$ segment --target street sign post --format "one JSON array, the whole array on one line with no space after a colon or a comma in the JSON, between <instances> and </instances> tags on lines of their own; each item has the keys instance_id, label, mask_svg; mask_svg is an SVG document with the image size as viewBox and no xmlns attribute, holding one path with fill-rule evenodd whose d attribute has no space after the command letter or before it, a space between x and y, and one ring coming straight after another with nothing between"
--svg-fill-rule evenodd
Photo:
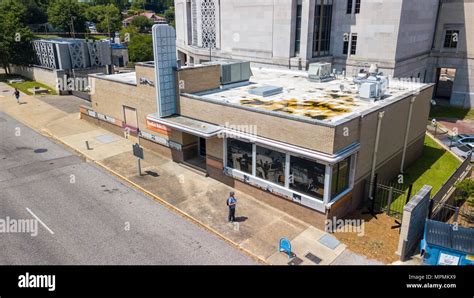
<instances>
[{"instance_id":1,"label":"street sign post","mask_svg":"<svg viewBox=\"0 0 474 298\"><path fill-rule=\"evenodd\" d=\"M141 176L141 160L145 158L144 157L143 148L137 143L132 146L133 150L133 155L138 158L137 159L138 175Z\"/></svg>"}]
</instances>

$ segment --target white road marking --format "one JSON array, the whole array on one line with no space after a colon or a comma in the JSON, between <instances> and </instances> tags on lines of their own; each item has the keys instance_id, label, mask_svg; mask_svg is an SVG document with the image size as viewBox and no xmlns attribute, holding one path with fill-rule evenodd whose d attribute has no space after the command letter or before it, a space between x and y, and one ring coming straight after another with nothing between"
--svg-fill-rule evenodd
<instances>
[{"instance_id":1,"label":"white road marking","mask_svg":"<svg viewBox=\"0 0 474 298\"><path fill-rule=\"evenodd\" d=\"M40 220L38 216L37 216L28 208L26 208L27 211L40 222L43 227L47 229L50 233L54 235L54 233L45 223Z\"/></svg>"}]
</instances>

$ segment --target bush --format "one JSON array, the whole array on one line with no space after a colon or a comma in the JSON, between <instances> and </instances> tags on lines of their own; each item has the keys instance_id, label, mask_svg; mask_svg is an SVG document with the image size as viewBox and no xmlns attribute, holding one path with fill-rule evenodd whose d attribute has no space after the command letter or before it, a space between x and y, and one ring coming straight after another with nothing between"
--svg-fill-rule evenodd
<instances>
[{"instance_id":1,"label":"bush","mask_svg":"<svg viewBox=\"0 0 474 298\"><path fill-rule=\"evenodd\" d=\"M474 181L470 179L466 179L456 184L455 187L457 191L456 197L455 198L456 202L462 202L466 201L467 198L468 200L468 204L473 204L474 194Z\"/></svg>"}]
</instances>

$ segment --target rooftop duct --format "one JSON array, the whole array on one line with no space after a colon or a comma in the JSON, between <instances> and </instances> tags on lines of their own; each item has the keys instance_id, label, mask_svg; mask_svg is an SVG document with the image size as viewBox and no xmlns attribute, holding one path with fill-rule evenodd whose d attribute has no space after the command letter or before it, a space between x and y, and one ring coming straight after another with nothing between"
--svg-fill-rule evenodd
<instances>
[{"instance_id":1,"label":"rooftop duct","mask_svg":"<svg viewBox=\"0 0 474 298\"><path fill-rule=\"evenodd\" d=\"M251 94L260 96L265 97L281 93L283 90L283 88L282 87L272 86L261 86L263 87L259 87L252 89L251 88L248 92Z\"/></svg>"}]
</instances>

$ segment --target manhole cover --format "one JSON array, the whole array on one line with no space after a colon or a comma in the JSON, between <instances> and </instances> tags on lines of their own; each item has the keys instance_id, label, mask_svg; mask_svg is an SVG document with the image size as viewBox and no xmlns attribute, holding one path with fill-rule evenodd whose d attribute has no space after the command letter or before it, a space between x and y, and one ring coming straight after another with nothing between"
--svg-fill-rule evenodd
<instances>
[{"instance_id":1,"label":"manhole cover","mask_svg":"<svg viewBox=\"0 0 474 298\"><path fill-rule=\"evenodd\" d=\"M295 257L287 264L290 265L299 265L304 262L303 261L303 260L297 257Z\"/></svg>"},{"instance_id":2,"label":"manhole cover","mask_svg":"<svg viewBox=\"0 0 474 298\"><path fill-rule=\"evenodd\" d=\"M323 260L322 259L311 253L308 253L304 256L308 259L316 264L321 264L319 263Z\"/></svg>"}]
</instances>

